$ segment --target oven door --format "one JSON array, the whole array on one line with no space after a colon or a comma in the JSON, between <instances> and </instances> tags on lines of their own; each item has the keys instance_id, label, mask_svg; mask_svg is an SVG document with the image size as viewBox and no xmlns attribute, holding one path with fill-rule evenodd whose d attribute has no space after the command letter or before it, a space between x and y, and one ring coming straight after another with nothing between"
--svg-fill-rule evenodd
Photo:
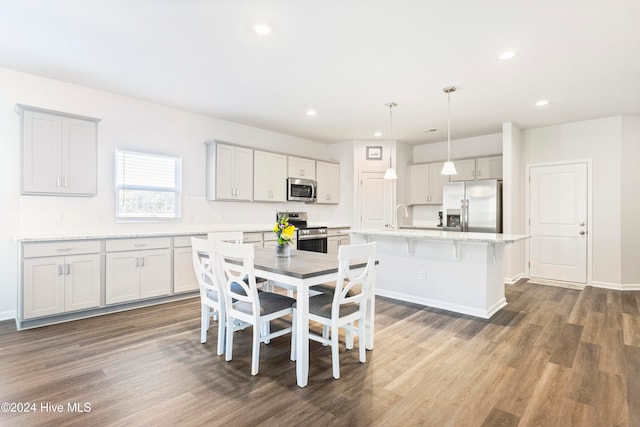
<instances>
[{"instance_id":1,"label":"oven door","mask_svg":"<svg viewBox=\"0 0 640 427\"><path fill-rule=\"evenodd\" d=\"M300 250L310 251L314 252L327 253L328 245L328 241L327 237L318 237L304 238L298 238L297 243L297 249Z\"/></svg>"}]
</instances>

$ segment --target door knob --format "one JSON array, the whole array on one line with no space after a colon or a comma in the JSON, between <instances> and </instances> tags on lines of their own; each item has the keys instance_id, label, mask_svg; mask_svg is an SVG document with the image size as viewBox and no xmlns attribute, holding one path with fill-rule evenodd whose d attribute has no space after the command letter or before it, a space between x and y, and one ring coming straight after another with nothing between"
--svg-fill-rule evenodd
<instances>
[{"instance_id":1,"label":"door knob","mask_svg":"<svg viewBox=\"0 0 640 427\"><path fill-rule=\"evenodd\" d=\"M585 226L585 224L586 223L582 222L578 225L583 226Z\"/></svg>"},{"instance_id":2,"label":"door knob","mask_svg":"<svg viewBox=\"0 0 640 427\"><path fill-rule=\"evenodd\" d=\"M580 235L584 235L585 233L585 231L580 231L579 233Z\"/></svg>"}]
</instances>

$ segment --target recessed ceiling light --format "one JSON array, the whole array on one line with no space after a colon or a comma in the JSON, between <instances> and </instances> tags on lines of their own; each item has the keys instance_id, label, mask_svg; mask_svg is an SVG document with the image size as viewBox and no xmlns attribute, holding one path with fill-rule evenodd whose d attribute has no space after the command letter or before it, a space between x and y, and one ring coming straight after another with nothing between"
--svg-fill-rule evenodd
<instances>
[{"instance_id":1,"label":"recessed ceiling light","mask_svg":"<svg viewBox=\"0 0 640 427\"><path fill-rule=\"evenodd\" d=\"M316 114L317 114L315 110L308 110L306 113L307 116L316 116Z\"/></svg>"},{"instance_id":2,"label":"recessed ceiling light","mask_svg":"<svg viewBox=\"0 0 640 427\"><path fill-rule=\"evenodd\" d=\"M544 99L542 100L537 101L535 105L539 107L545 106L548 105L549 101Z\"/></svg>"},{"instance_id":3,"label":"recessed ceiling light","mask_svg":"<svg viewBox=\"0 0 640 427\"><path fill-rule=\"evenodd\" d=\"M514 58L516 54L514 51L505 51L499 55L499 59L504 60L506 60Z\"/></svg>"},{"instance_id":4,"label":"recessed ceiling light","mask_svg":"<svg viewBox=\"0 0 640 427\"><path fill-rule=\"evenodd\" d=\"M378 131L377 130L374 134L375 137L379 137L382 136L382 132Z\"/></svg>"},{"instance_id":5,"label":"recessed ceiling light","mask_svg":"<svg viewBox=\"0 0 640 427\"><path fill-rule=\"evenodd\" d=\"M255 32L260 35L268 35L271 31L271 27L265 24L258 24L253 27Z\"/></svg>"}]
</instances>

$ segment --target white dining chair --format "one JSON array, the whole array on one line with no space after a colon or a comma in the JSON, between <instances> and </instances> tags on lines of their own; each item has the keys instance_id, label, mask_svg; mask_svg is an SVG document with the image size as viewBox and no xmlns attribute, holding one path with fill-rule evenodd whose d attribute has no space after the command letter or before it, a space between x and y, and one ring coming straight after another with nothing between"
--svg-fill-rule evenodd
<instances>
[{"instance_id":1,"label":"white dining chair","mask_svg":"<svg viewBox=\"0 0 640 427\"><path fill-rule=\"evenodd\" d=\"M320 323L323 327L323 334L319 335L310 330L308 338L332 347L332 356L333 378L340 379L339 354L339 328L343 328L346 333L346 349L353 348L353 336L358 335L359 359L362 364L366 362L365 336L367 317L367 302L372 296L375 261L376 243L372 242L367 244L349 245L340 245L338 259L339 265L338 278L333 289L334 293L323 293L309 298L309 320ZM366 262L365 270L359 271L350 269L350 264L356 260ZM297 313L294 304L293 337L297 334L295 319ZM295 360L295 351L291 351L291 360ZM296 346L294 341L292 349Z\"/></svg>"},{"instance_id":2,"label":"white dining chair","mask_svg":"<svg viewBox=\"0 0 640 427\"><path fill-rule=\"evenodd\" d=\"M216 241L216 264L215 273L219 275L219 281L223 284L226 300L226 308L227 324L225 353L227 362L232 360L233 350L233 331L230 326L237 320L253 325L252 358L252 365L251 374L256 375L259 370L259 352L261 343L268 343L270 340L292 332L292 327L287 327L274 332L270 331L269 322L293 314L294 299L284 295L268 292L258 292L254 268L254 246L250 244L234 244L222 241ZM237 292L241 288L243 293Z\"/></svg>"},{"instance_id":3,"label":"white dining chair","mask_svg":"<svg viewBox=\"0 0 640 427\"><path fill-rule=\"evenodd\" d=\"M194 268L199 284L201 304L201 343L206 343L207 339L207 334L210 324L210 320L212 317L218 321L218 334L217 355L223 354L225 342L224 336L226 328L225 322L226 320L225 300L220 282L214 277L212 266L215 261L215 241L204 239L195 238L191 237L192 251L192 256Z\"/></svg>"}]
</instances>

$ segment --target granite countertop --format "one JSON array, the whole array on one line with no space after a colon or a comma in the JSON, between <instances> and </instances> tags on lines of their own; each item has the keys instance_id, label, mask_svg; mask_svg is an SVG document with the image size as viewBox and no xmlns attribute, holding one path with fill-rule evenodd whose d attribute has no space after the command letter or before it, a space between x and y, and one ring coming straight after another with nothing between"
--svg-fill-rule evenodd
<instances>
[{"instance_id":1,"label":"granite countertop","mask_svg":"<svg viewBox=\"0 0 640 427\"><path fill-rule=\"evenodd\" d=\"M500 243L512 243L521 240L527 239L531 236L526 235L510 234L483 233L469 232L444 231L440 230L413 229L402 228L398 231L388 230L352 230L349 234L357 234L365 236L396 238L419 240L443 240L465 242Z\"/></svg>"},{"instance_id":2,"label":"granite countertop","mask_svg":"<svg viewBox=\"0 0 640 427\"><path fill-rule=\"evenodd\" d=\"M32 242L78 240L105 239L132 238L167 237L185 236L199 234L207 234L208 232L229 231L256 232L271 232L273 229L273 224L245 224L215 225L202 225L181 229L170 230L150 229L146 231L135 230L136 224L123 224L122 228L127 230L115 231L117 230L109 231L99 230L93 231L71 232L25 235L15 237L15 242ZM331 228L345 228L350 226L341 224L337 225L324 223L315 223L308 226L325 226ZM148 224L144 224L144 228L148 228Z\"/></svg>"}]
</instances>

